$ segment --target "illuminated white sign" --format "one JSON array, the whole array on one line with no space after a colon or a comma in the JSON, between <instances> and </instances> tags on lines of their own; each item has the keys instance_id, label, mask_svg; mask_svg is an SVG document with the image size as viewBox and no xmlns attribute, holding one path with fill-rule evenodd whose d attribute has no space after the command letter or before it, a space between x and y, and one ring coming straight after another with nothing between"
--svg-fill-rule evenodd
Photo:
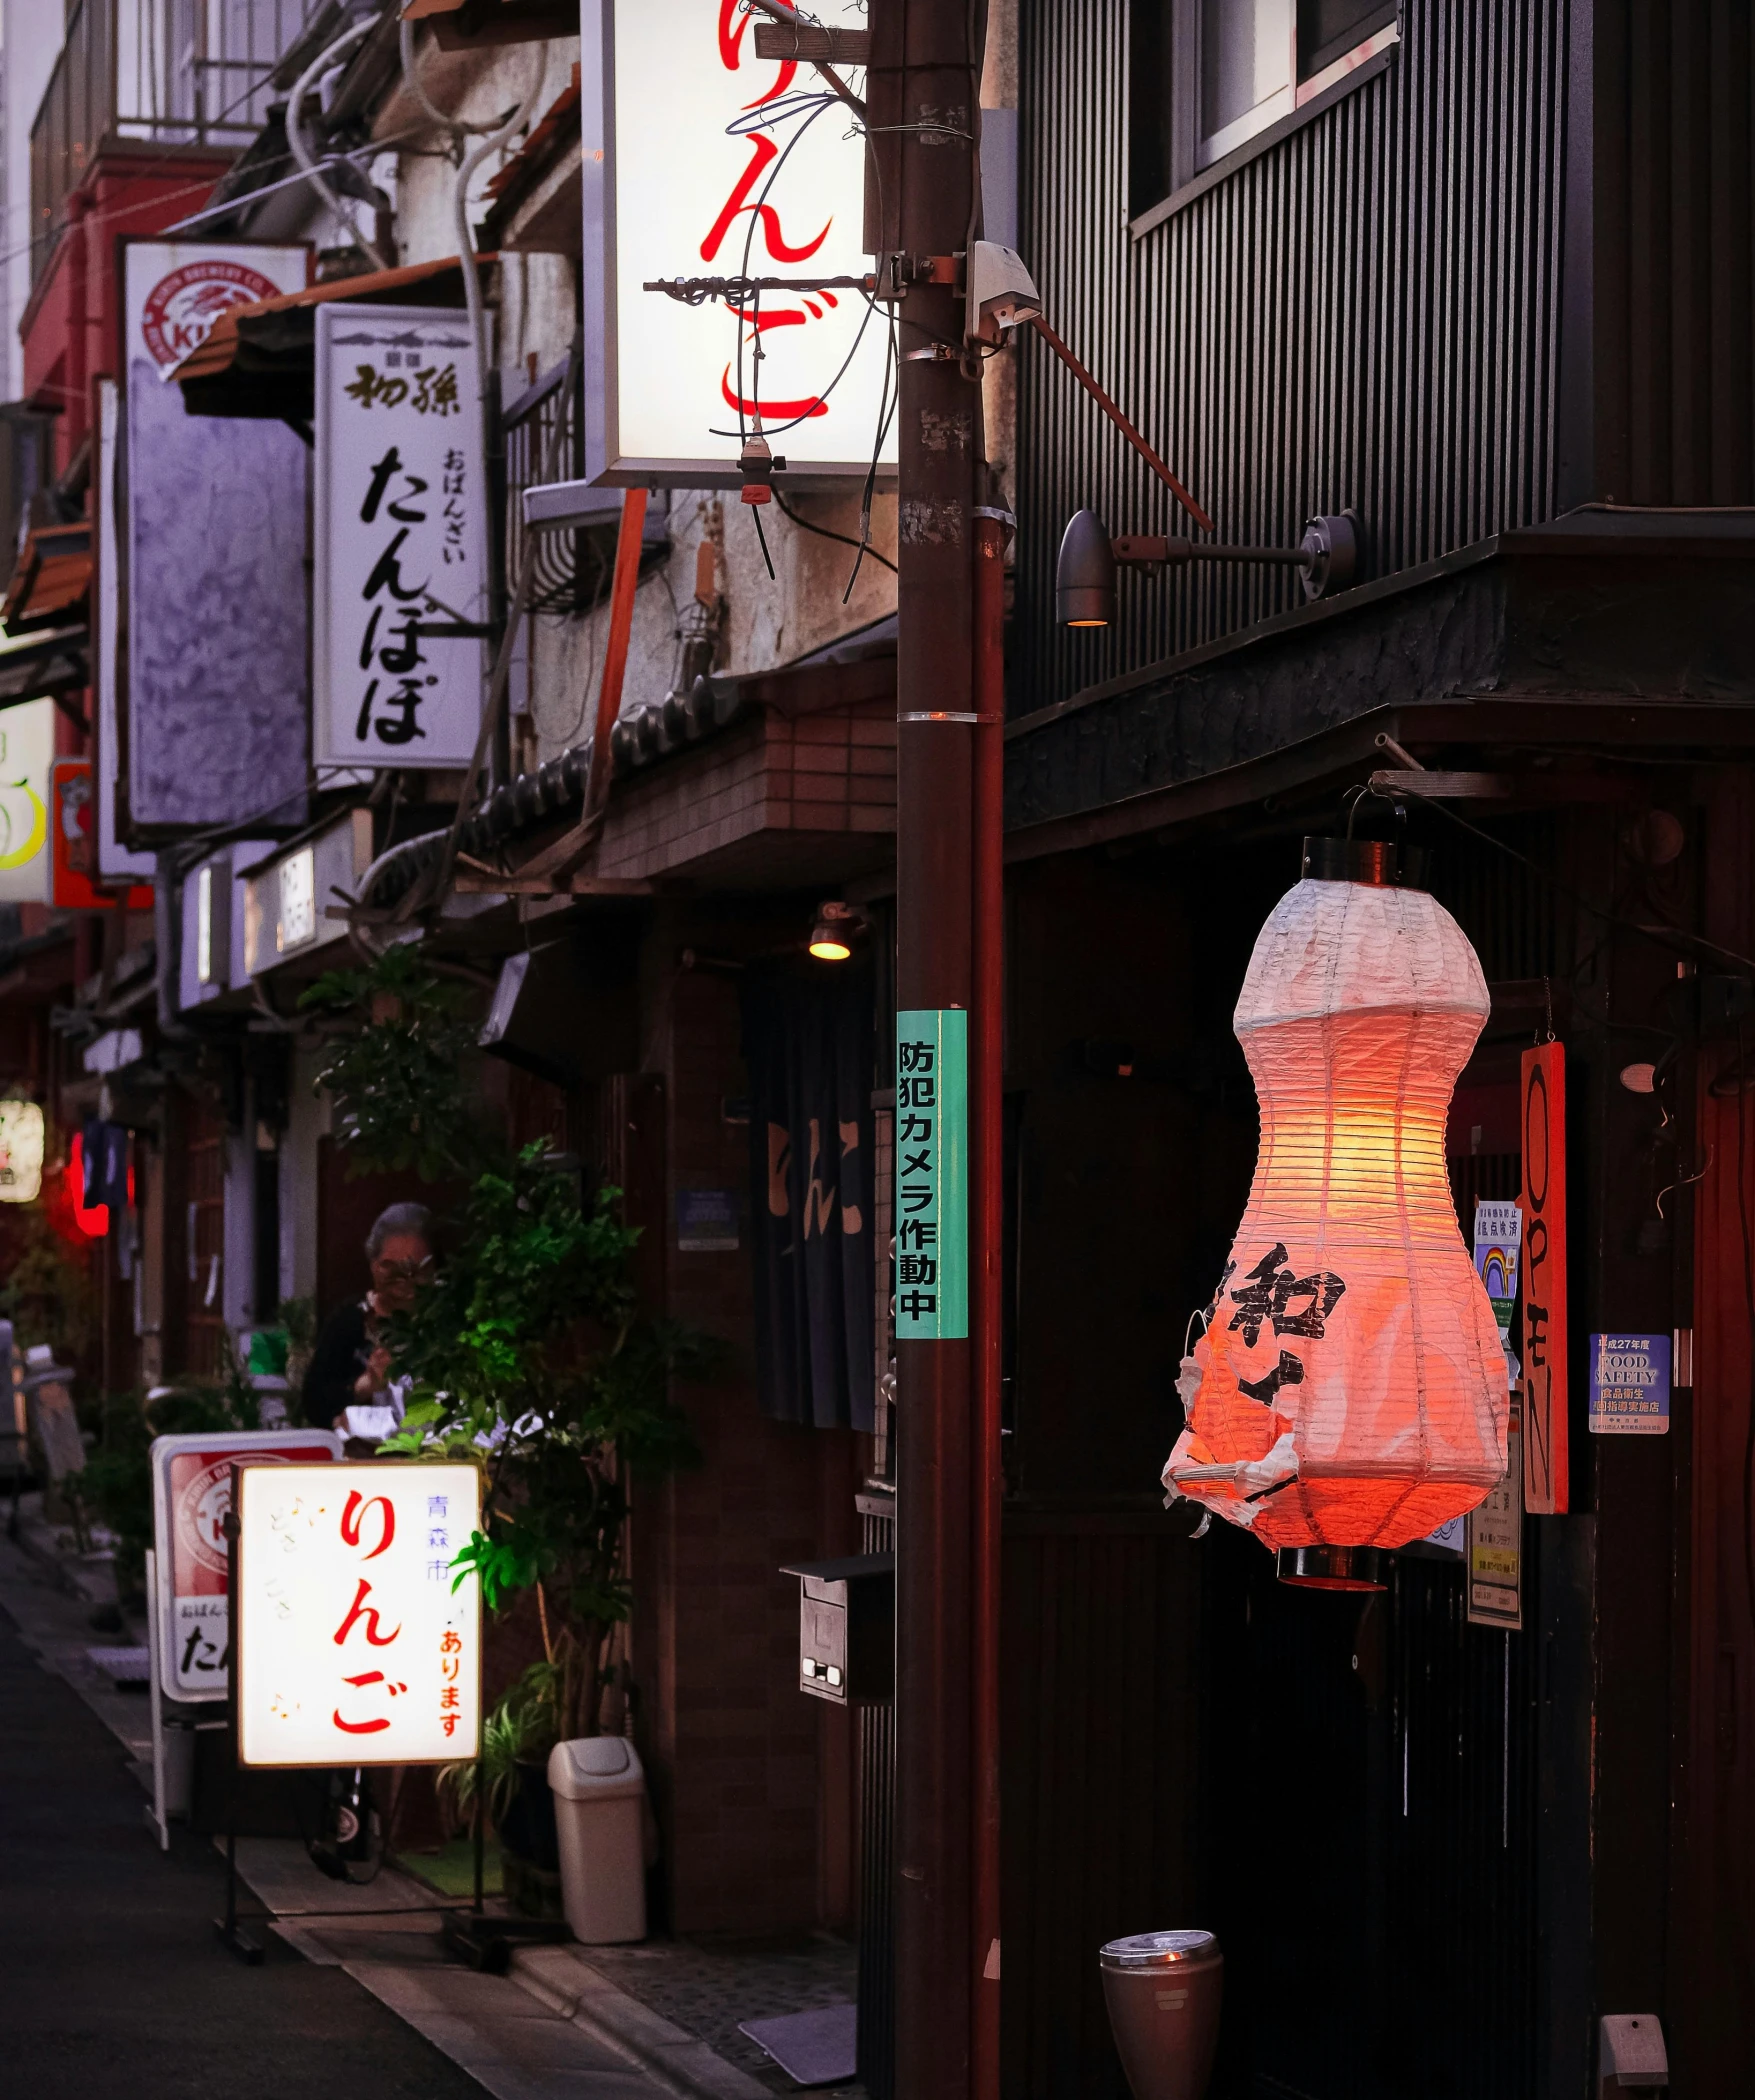
<instances>
[{"instance_id":1,"label":"illuminated white sign","mask_svg":"<svg viewBox=\"0 0 1755 2100\"><path fill-rule=\"evenodd\" d=\"M318 309L316 328L316 533L313 745L317 763L393 768L465 766L473 756L484 694L483 645L479 635L422 633L422 627L477 628L487 619L486 506L475 354L466 318L448 310L331 304Z\"/></svg>"},{"instance_id":2,"label":"illuminated white sign","mask_svg":"<svg viewBox=\"0 0 1755 2100\"><path fill-rule=\"evenodd\" d=\"M54 755L56 709L53 700L42 699L0 709L0 901L49 902L52 872L47 812L50 773Z\"/></svg>"},{"instance_id":3,"label":"illuminated white sign","mask_svg":"<svg viewBox=\"0 0 1755 2100\"><path fill-rule=\"evenodd\" d=\"M197 874L197 921L196 972L198 982L203 985L211 984L214 978L213 959L213 923L214 867L209 863L202 865Z\"/></svg>"},{"instance_id":4,"label":"illuminated white sign","mask_svg":"<svg viewBox=\"0 0 1755 2100\"><path fill-rule=\"evenodd\" d=\"M365 1461L345 1464L248 1466L241 1471L238 1501L236 1670L239 1759L248 1766L323 1766L464 1761L475 1758L479 1746L481 1638L478 1580L471 1574L458 1583L453 1561L480 1526L480 1476L472 1464Z\"/></svg>"},{"instance_id":5,"label":"illuminated white sign","mask_svg":"<svg viewBox=\"0 0 1755 2100\"><path fill-rule=\"evenodd\" d=\"M280 863L278 874L279 898L276 938L277 950L283 953L313 940L317 930L315 856L313 847L307 846L293 853Z\"/></svg>"},{"instance_id":6,"label":"illuminated white sign","mask_svg":"<svg viewBox=\"0 0 1755 2100\"><path fill-rule=\"evenodd\" d=\"M40 1191L45 1148L44 1112L37 1102L21 1099L0 1099L0 1202L27 1203L35 1200Z\"/></svg>"},{"instance_id":7,"label":"illuminated white sign","mask_svg":"<svg viewBox=\"0 0 1755 2100\"><path fill-rule=\"evenodd\" d=\"M887 315L856 288L777 290L690 307L642 287L657 279L864 276L872 266L864 251L865 147L846 108L808 65L755 56L756 15L736 0L587 0L583 43L585 254L587 290L587 476L595 482L735 486L741 440L756 418L790 474L827 479L869 471L885 392ZM868 24L863 0L826 0L812 20L863 31ZM879 460L894 469L893 418Z\"/></svg>"}]
</instances>

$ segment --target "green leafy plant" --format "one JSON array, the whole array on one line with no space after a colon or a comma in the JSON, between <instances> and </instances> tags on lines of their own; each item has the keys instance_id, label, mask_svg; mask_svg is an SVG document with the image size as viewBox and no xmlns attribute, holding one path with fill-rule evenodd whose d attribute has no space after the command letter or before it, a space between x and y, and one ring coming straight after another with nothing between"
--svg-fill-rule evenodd
<instances>
[{"instance_id":1,"label":"green leafy plant","mask_svg":"<svg viewBox=\"0 0 1755 2100\"><path fill-rule=\"evenodd\" d=\"M671 1395L674 1378L707 1374L718 1353L708 1338L641 1312L630 1267L639 1233L621 1222L614 1188L583 1201L578 1173L557 1170L545 1140L514 1153L497 1139L479 1098L471 990L443 978L413 944L398 945L363 971L333 973L315 983L300 1002L329 1029L317 1085L331 1096L339 1138L360 1170L407 1169L468 1185L460 1210L447 1221L448 1252L410 1310L387 1321L384 1335L396 1373L413 1381L402 1429L381 1447L388 1454L470 1460L483 1470L483 1526L457 1557L458 1580L476 1573L491 1611L535 1589L545 1651L487 1721L484 1757L496 1765L539 1757L556 1741L597 1731L610 1639L632 1610L623 1549L631 1478L689 1463L695 1448L686 1417Z\"/></svg>"},{"instance_id":2,"label":"green leafy plant","mask_svg":"<svg viewBox=\"0 0 1755 2100\"><path fill-rule=\"evenodd\" d=\"M144 1400L138 1393L110 1394L102 1403L99 1441L83 1472L71 1482L84 1508L91 1510L115 1537L117 1586L124 1595L138 1594L144 1583L144 1555L153 1542L153 1523L150 1448L153 1438L162 1434L208 1433L260 1427L257 1396L244 1377L212 1385L190 1385Z\"/></svg>"},{"instance_id":3,"label":"green leafy plant","mask_svg":"<svg viewBox=\"0 0 1755 2100\"><path fill-rule=\"evenodd\" d=\"M476 1801L478 1785L484 1790L488 1816L497 1825L503 1823L518 1788L520 1767L558 1740L553 1710L552 1665L538 1660L484 1719L480 1760L453 1764L441 1769L438 1784L454 1803L461 1819L467 1820Z\"/></svg>"},{"instance_id":4,"label":"green leafy plant","mask_svg":"<svg viewBox=\"0 0 1755 2100\"><path fill-rule=\"evenodd\" d=\"M489 1609L501 1609L519 1591L536 1588L544 1635L545 1661L521 1694L527 1752L596 1730L608 1640L632 1610L623 1552L630 1478L689 1463L696 1449L686 1416L670 1395L673 1377L706 1374L717 1353L706 1337L641 1315L629 1273L637 1232L620 1221L612 1188L582 1204L576 1177L549 1169L541 1142L477 1179L462 1209L456 1250L409 1312L388 1323L394 1364L415 1381L403 1428L382 1447L386 1452L472 1460L484 1470L484 1523L458 1556L459 1575L478 1574ZM530 1738L540 1712L545 1743Z\"/></svg>"},{"instance_id":5,"label":"green leafy plant","mask_svg":"<svg viewBox=\"0 0 1755 2100\"><path fill-rule=\"evenodd\" d=\"M14 1322L18 1349L47 1343L58 1361L83 1361L95 1346L97 1330L96 1294L86 1266L67 1245L41 1209L32 1209L23 1220L21 1237L0 1293L0 1315Z\"/></svg>"},{"instance_id":6,"label":"green leafy plant","mask_svg":"<svg viewBox=\"0 0 1755 2100\"><path fill-rule=\"evenodd\" d=\"M332 1097L337 1140L353 1173L415 1170L428 1182L480 1168L492 1154L472 1080L476 1061L478 989L438 974L413 943L390 946L368 969L326 973L301 996L300 1009L322 1016L323 1041L315 1086Z\"/></svg>"}]
</instances>

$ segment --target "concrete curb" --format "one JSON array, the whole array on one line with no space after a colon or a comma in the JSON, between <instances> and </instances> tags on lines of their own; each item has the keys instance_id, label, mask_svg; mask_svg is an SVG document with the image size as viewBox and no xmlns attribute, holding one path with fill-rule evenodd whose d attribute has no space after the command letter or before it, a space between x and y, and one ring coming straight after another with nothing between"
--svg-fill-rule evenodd
<instances>
[{"instance_id":1,"label":"concrete curb","mask_svg":"<svg viewBox=\"0 0 1755 2100\"><path fill-rule=\"evenodd\" d=\"M773 2100L772 2090L720 2056L708 2044L654 2012L594 1969L582 1951L564 1946L522 1948L513 1954L511 1978L550 2010L632 2057L649 2075L684 2100Z\"/></svg>"}]
</instances>

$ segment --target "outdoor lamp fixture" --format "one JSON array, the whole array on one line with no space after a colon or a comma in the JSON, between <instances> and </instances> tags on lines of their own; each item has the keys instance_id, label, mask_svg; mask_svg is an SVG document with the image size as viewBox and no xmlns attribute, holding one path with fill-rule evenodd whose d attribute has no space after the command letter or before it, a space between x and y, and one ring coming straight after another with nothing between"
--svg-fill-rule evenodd
<instances>
[{"instance_id":1,"label":"outdoor lamp fixture","mask_svg":"<svg viewBox=\"0 0 1755 2100\"><path fill-rule=\"evenodd\" d=\"M1490 1005L1478 958L1454 919L1423 889L1411 850L1380 842L1306 838L1301 881L1277 904L1257 940L1233 1020L1260 1099L1261 1145L1248 1204L1202 1335L1177 1380L1188 1420L1163 1473L1165 1488L1250 1531L1277 1554L1282 1578L1322 1588L1381 1587L1383 1554L1478 1506L1507 1469L1508 1367L1490 1302L1461 1236L1445 1167L1445 1127L1454 1084L1486 1021Z\"/></svg>"},{"instance_id":2,"label":"outdoor lamp fixture","mask_svg":"<svg viewBox=\"0 0 1755 2100\"><path fill-rule=\"evenodd\" d=\"M1183 538L1148 535L1111 536L1101 518L1087 507L1075 513L1063 534L1056 575L1058 617L1061 624L1076 627L1105 627L1115 618L1117 573L1120 566L1154 570L1196 562L1234 562L1299 568L1305 598L1314 599L1352 583L1359 563L1355 521L1349 513L1311 518L1297 549L1282 549L1199 542Z\"/></svg>"},{"instance_id":3,"label":"outdoor lamp fixture","mask_svg":"<svg viewBox=\"0 0 1755 2100\"><path fill-rule=\"evenodd\" d=\"M856 907L840 900L828 900L818 907L809 942L809 953L817 959L837 963L851 959L853 939L864 931L867 922L864 914Z\"/></svg>"}]
</instances>

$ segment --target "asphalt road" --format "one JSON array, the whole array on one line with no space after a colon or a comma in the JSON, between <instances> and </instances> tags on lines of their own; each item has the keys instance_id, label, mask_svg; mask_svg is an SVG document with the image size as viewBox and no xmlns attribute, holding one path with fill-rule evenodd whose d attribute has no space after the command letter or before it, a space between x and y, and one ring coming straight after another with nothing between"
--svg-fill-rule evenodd
<instances>
[{"instance_id":1,"label":"asphalt road","mask_svg":"<svg viewBox=\"0 0 1755 2100\"><path fill-rule=\"evenodd\" d=\"M0 1613L0 2091L45 2100L324 2100L481 2100L482 2087L335 1967L311 1966L268 1933L265 1965L249 1969L218 1945L210 1923L223 1901L223 1864L211 1845L177 1831L169 1854L159 1852L143 1820L143 1798L116 1741L65 1682L44 1672Z\"/></svg>"}]
</instances>

